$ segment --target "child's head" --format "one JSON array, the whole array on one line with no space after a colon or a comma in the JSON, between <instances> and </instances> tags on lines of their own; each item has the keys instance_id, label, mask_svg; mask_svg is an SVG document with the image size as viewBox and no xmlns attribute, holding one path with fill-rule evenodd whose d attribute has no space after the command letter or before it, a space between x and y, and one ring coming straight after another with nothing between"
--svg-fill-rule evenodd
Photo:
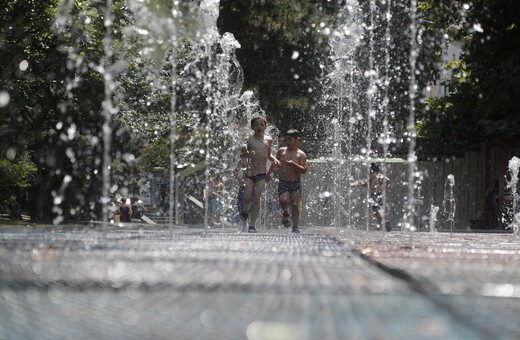
<instances>
[{"instance_id":1,"label":"child's head","mask_svg":"<svg viewBox=\"0 0 520 340\"><path fill-rule=\"evenodd\" d=\"M379 165L378 165L375 163L371 163L370 171L373 172L377 173L378 172L380 171Z\"/></svg>"},{"instance_id":2,"label":"child's head","mask_svg":"<svg viewBox=\"0 0 520 340\"><path fill-rule=\"evenodd\" d=\"M301 135L299 131L295 129L289 129L285 134L285 142L286 144L289 149L293 149L298 148L298 145L301 140Z\"/></svg>"},{"instance_id":3,"label":"child's head","mask_svg":"<svg viewBox=\"0 0 520 340\"><path fill-rule=\"evenodd\" d=\"M295 129L290 129L286 132L285 136L289 136L297 139L301 139L301 135L299 131Z\"/></svg>"},{"instance_id":4,"label":"child's head","mask_svg":"<svg viewBox=\"0 0 520 340\"><path fill-rule=\"evenodd\" d=\"M267 126L267 121L264 115L256 114L251 118L250 122L251 124L251 128L253 128L256 122L257 124L263 122L264 125Z\"/></svg>"}]
</instances>

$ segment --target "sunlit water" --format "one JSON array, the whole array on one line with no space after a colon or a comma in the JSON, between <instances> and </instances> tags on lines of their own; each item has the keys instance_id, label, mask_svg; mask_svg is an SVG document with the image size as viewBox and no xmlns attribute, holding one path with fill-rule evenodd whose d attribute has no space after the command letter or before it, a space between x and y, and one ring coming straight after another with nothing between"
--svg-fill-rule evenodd
<instances>
[{"instance_id":1,"label":"sunlit water","mask_svg":"<svg viewBox=\"0 0 520 340\"><path fill-rule=\"evenodd\" d=\"M509 170L509 179L506 187L510 189L511 201L511 205L509 213L511 216L511 222L507 227L513 230L515 236L520 236L520 212L518 208L520 207L520 196L518 193L518 178L520 167L520 159L517 157L513 157L509 162L508 166Z\"/></svg>"},{"instance_id":2,"label":"sunlit water","mask_svg":"<svg viewBox=\"0 0 520 340\"><path fill-rule=\"evenodd\" d=\"M374 57L370 52L368 72L361 74L353 56L354 50L368 37L372 53L372 27L362 24L358 1L345 1L342 25L330 35L334 52L332 66L327 76L331 83L331 92L325 91L324 105L334 103L333 117L324 117L332 126L332 154L326 155L324 164L335 164L332 185L342 181L344 186L321 191L315 197L325 200L333 196L333 229L308 227L301 235L261 228L259 235L239 234L236 229L223 224L218 230L188 228L177 223L179 204L175 190L178 178L174 171L170 172L169 215L168 229L143 225L105 225L102 234L97 225L85 226L23 227L3 230L0 242L0 338L70 338L84 333L95 339L110 334L115 338L190 338L308 339L325 338L420 338L467 339L505 338L520 334L511 318L519 312L515 301L520 295L514 261L519 255L518 243L502 235L486 239L472 235L449 238L436 232L411 240L400 233L389 233L382 242L379 234L352 230L360 226L370 229L372 221L366 193L359 195L358 180L367 177L370 160L377 157L386 164L387 147L396 138L385 123L386 80L389 75L380 73ZM175 55L167 57L163 46L175 47L182 38L190 39L203 58L210 60L207 73L197 72L195 62L183 70L200 76L211 100L206 128L219 127L233 142L221 154L222 171L232 167L248 128L248 119L252 114L263 112L251 91L242 93L240 67L233 52L241 45L229 33L219 36L216 26L219 1L212 0L174 12L173 19L148 10L143 1L131 2L131 9L138 13L133 30L154 37L142 51L161 65L168 61L176 65ZM414 130L409 134L408 172L406 204L401 212L403 230L415 230L414 205L419 176L415 167ZM111 64L103 67L106 88L104 141L109 145L111 120L117 112L110 101L114 85ZM455 211L454 176L450 175L445 184L444 213L452 231ZM109 177L112 161L106 153L103 159L104 204L113 190ZM360 144L350 138L359 122L365 122L366 139ZM171 141L176 140L176 98L174 92L171 99ZM415 83L410 83L410 121L414 120ZM208 143L199 148L211 162L214 151ZM435 231L437 207L431 206L430 230ZM482 260L497 255L501 271ZM416 54L413 42L409 63L414 77ZM487 298L508 307L507 313L487 302ZM448 271L443 261L458 260L456 268ZM412 42L417 28L415 8L412 14ZM370 1L371 19L382 17ZM176 150L171 149L171 168L176 164ZM518 234L518 217L514 217L511 227ZM513 162L510 169L518 174L518 162ZM172 78L172 87L186 80ZM211 47L217 43L223 51L216 53ZM360 94L354 91L360 83L365 83ZM109 29L104 43L111 44ZM329 177L314 179L330 183ZM516 181L509 184L516 193ZM480 278L483 268L489 276ZM394 165L395 174L403 169ZM106 27L110 26L108 9Z\"/></svg>"}]
</instances>

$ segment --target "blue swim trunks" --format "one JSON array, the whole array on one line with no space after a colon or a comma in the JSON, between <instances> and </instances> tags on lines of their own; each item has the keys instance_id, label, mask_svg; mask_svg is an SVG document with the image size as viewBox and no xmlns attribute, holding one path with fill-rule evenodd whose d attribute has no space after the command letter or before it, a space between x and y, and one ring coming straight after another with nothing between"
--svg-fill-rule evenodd
<instances>
[{"instance_id":1,"label":"blue swim trunks","mask_svg":"<svg viewBox=\"0 0 520 340\"><path fill-rule=\"evenodd\" d=\"M287 181L282 181L280 180L278 188L278 195L280 196L286 192L301 192L301 181L299 180L291 182Z\"/></svg>"},{"instance_id":2,"label":"blue swim trunks","mask_svg":"<svg viewBox=\"0 0 520 340\"><path fill-rule=\"evenodd\" d=\"M258 174L253 176L249 175L246 175L246 178L253 180L254 184L255 183L261 180L265 180L267 178L267 174L265 173L261 173L263 174Z\"/></svg>"},{"instance_id":3,"label":"blue swim trunks","mask_svg":"<svg viewBox=\"0 0 520 340\"><path fill-rule=\"evenodd\" d=\"M208 200L208 211L211 212L219 214L222 213L223 209L223 206L219 199L214 197L210 197Z\"/></svg>"},{"instance_id":4,"label":"blue swim trunks","mask_svg":"<svg viewBox=\"0 0 520 340\"><path fill-rule=\"evenodd\" d=\"M381 207L383 202L383 198L382 194L376 193L372 193L370 196L369 202L370 202L372 209L375 212L379 211Z\"/></svg>"}]
</instances>

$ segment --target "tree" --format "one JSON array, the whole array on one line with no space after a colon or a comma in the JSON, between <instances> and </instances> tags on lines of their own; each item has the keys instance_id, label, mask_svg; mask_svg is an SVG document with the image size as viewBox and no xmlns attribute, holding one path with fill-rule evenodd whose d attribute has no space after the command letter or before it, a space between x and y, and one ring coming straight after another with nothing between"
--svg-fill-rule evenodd
<instances>
[{"instance_id":1,"label":"tree","mask_svg":"<svg viewBox=\"0 0 520 340\"><path fill-rule=\"evenodd\" d=\"M30 181L36 170L35 164L31 162L29 154L25 151L20 154L15 156L12 160L0 158L0 212L9 214L12 216L16 216L25 211L26 205L29 200L28 197L28 189L30 186ZM11 150L8 154L13 155L15 151Z\"/></svg>"},{"instance_id":2,"label":"tree","mask_svg":"<svg viewBox=\"0 0 520 340\"><path fill-rule=\"evenodd\" d=\"M265 1L221 0L221 9L218 23L220 31L233 33L242 46L237 52L237 57L244 71L245 78L244 85L245 89L253 89L260 101L260 105L265 111L271 123L275 124L282 131L288 128L306 129L306 134L310 136L315 134L313 120L315 116L315 107L319 94L316 90L319 86L318 82L321 76L320 64L323 56L327 55L330 26L334 21L340 5L337 1L297 1L275 0Z\"/></svg>"},{"instance_id":3,"label":"tree","mask_svg":"<svg viewBox=\"0 0 520 340\"><path fill-rule=\"evenodd\" d=\"M236 53L245 72L245 89L253 89L259 98L261 107L265 110L270 120L282 130L291 127L302 129L307 140L312 139L321 140L327 133L322 127L330 122L337 105L322 99L334 90L327 87L335 87L324 77L331 68L331 54L329 40L337 38L331 33L348 18L351 13L341 14L344 6L348 4L344 1L302 1L272 0L264 1L222 0L219 22L219 30L232 32L242 46ZM363 28L361 43L356 49L352 60L359 75L354 81L355 112L364 116L368 109L366 93L371 81L366 75L377 71L377 79L373 80L381 89L374 106L381 107L386 86L391 122L398 135L406 124L409 108L410 67L409 62L411 37L409 28L411 23L409 1L396 0L389 2L370 1L359 2L362 12L361 24ZM417 19L419 27L416 85L418 94L437 76L436 68L439 57L439 30L422 30L426 15L420 11ZM357 137L360 144L365 144L366 128L361 120L356 127ZM417 110L422 109L419 95L416 101ZM349 79L344 79L346 87L351 85ZM385 66L385 58L388 54L390 62ZM390 40L385 36L388 25ZM384 85L385 73L389 83ZM367 61L373 57L373 66ZM376 141L379 130L374 133Z\"/></svg>"},{"instance_id":4,"label":"tree","mask_svg":"<svg viewBox=\"0 0 520 340\"><path fill-rule=\"evenodd\" d=\"M104 99L104 88L103 77L97 70L103 56L104 15L105 11L102 3L88 1L71 3L71 7L63 11L56 0L28 1L9 0L0 10L0 60L3 64L0 90L8 94L11 101L1 108L0 123L2 130L0 151L13 150L18 152L26 146L38 169L31 181L30 196L30 212L36 219L60 221L63 217L82 218L94 216L101 186L100 173L100 161L103 150L100 108ZM115 8L122 8L122 2L115 2Z\"/></svg>"},{"instance_id":5,"label":"tree","mask_svg":"<svg viewBox=\"0 0 520 340\"><path fill-rule=\"evenodd\" d=\"M443 14L431 17L435 25L443 26L452 39L464 40L463 51L460 61L444 66L453 68L455 77L444 84L450 90L450 94L443 98L429 100L429 109L422 120L419 131L423 147L422 152L426 154L457 155L467 149L479 147L482 142L497 139L514 139L520 137L520 97L517 92L520 87L520 36L519 31L520 5L514 0L495 0L489 1L477 0L470 3L460 4L454 2L447 6L430 0L431 12ZM449 13L450 20L444 20Z\"/></svg>"}]
</instances>

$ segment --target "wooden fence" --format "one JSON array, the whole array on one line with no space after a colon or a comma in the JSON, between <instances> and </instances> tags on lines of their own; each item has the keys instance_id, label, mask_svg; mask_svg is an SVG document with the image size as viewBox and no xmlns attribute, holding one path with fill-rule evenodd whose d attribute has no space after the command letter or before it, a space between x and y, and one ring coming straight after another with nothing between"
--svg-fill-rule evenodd
<instances>
[{"instance_id":1,"label":"wooden fence","mask_svg":"<svg viewBox=\"0 0 520 340\"><path fill-rule=\"evenodd\" d=\"M433 161L420 161L417 165L421 178L415 190L415 206L413 210L417 227L427 229L430 222L430 212L433 205L439 208L436 228L449 228L448 213L445 209L448 176L452 175L454 180L453 195L456 207L452 226L457 229L503 229L507 223L501 222L501 214L508 201L505 176L507 172L507 163L512 157L520 155L520 147L514 146L504 148L491 146L478 151L466 152L464 157ZM302 225L335 226L348 226L358 229L364 229L369 224L375 224L367 205L367 195L366 188L360 186L359 181L367 176L367 164L344 160L310 160L308 173L303 177L303 202ZM392 183L386 199L386 218L393 227L399 227L406 218L406 198L409 191L407 163L390 162L385 164L384 168Z\"/></svg>"}]
</instances>

